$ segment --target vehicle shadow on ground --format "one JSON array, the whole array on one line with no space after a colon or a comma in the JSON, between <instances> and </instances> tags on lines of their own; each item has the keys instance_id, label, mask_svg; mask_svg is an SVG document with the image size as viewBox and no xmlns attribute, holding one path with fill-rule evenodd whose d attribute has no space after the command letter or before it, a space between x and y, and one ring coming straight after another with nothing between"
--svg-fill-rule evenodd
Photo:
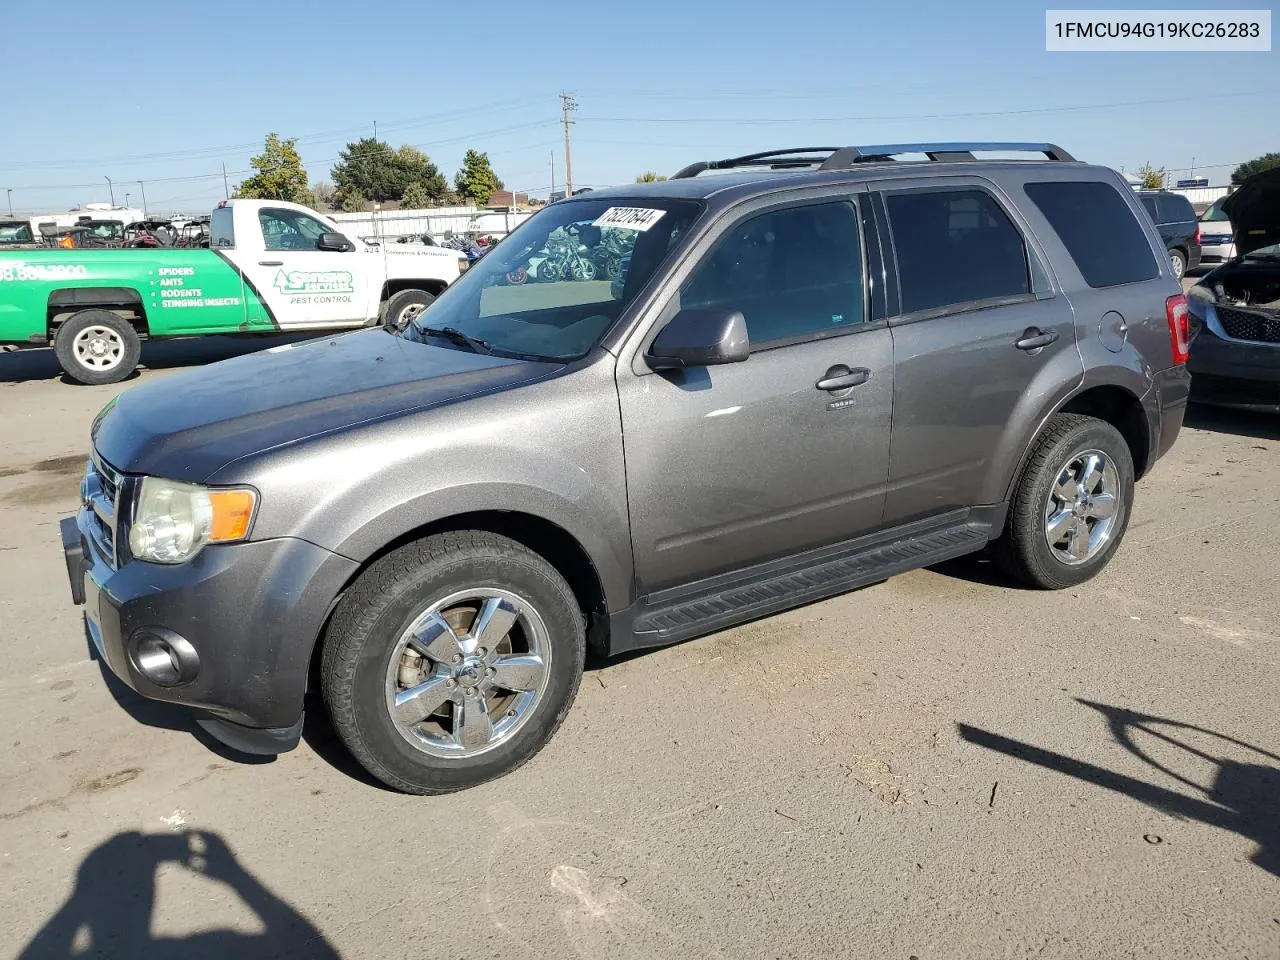
<instances>
[{"instance_id":1,"label":"vehicle shadow on ground","mask_svg":"<svg viewBox=\"0 0 1280 960\"><path fill-rule=\"evenodd\" d=\"M1133 756L1183 785L1185 792L1164 787L963 723L957 723L959 735L968 742L1130 797L1167 814L1234 832L1259 844L1251 862L1280 878L1280 818L1277 814L1276 799L1280 794L1280 756L1235 738L1187 723L1085 700L1078 702L1104 715L1113 739ZM1205 786L1151 755L1138 743L1139 735L1163 752L1184 758L1188 764L1211 767L1211 785Z\"/></svg>"},{"instance_id":2,"label":"vehicle shadow on ground","mask_svg":"<svg viewBox=\"0 0 1280 960\"><path fill-rule=\"evenodd\" d=\"M104 684L116 702L134 721L146 726L190 733L200 743L223 759L241 764L251 765L273 762L274 756L246 754L224 745L197 724L191 711L179 705L148 699L130 688L112 672L96 654L92 654L99 668Z\"/></svg>"},{"instance_id":3,"label":"vehicle shadow on ground","mask_svg":"<svg viewBox=\"0 0 1280 960\"><path fill-rule=\"evenodd\" d=\"M262 334L249 336L212 336L145 341L142 345L140 364L142 368L154 370L200 365L259 351L269 347L312 338L317 334ZM52 349L34 348L0 354L0 383L16 383L60 379L63 383L79 386L63 374ZM124 382L138 378L135 370Z\"/></svg>"},{"instance_id":4,"label":"vehicle shadow on ground","mask_svg":"<svg viewBox=\"0 0 1280 960\"><path fill-rule=\"evenodd\" d=\"M1265 440L1280 441L1280 415L1231 410L1193 403L1188 407L1184 420L1185 427Z\"/></svg>"},{"instance_id":5,"label":"vehicle shadow on ground","mask_svg":"<svg viewBox=\"0 0 1280 960\"><path fill-rule=\"evenodd\" d=\"M96 847L81 862L71 894L18 955L19 960L51 960L83 956L185 960L234 957L245 960L270 957L335 958L341 956L316 926L245 870L219 834L196 831L156 834L129 831L117 834ZM185 935L158 936L151 931L158 874L162 870L184 869L227 886L243 903L237 928L227 926Z\"/></svg>"}]
</instances>

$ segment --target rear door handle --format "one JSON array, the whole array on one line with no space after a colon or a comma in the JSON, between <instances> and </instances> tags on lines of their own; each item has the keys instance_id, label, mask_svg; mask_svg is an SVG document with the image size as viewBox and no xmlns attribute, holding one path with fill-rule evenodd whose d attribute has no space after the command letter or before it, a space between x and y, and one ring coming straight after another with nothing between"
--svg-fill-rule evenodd
<instances>
[{"instance_id":1,"label":"rear door handle","mask_svg":"<svg viewBox=\"0 0 1280 960\"><path fill-rule=\"evenodd\" d=\"M1021 338L1016 341L1014 345L1020 350L1029 351L1041 348L1056 342L1059 338L1058 332L1054 330L1043 332L1033 326L1025 330Z\"/></svg>"},{"instance_id":2,"label":"rear door handle","mask_svg":"<svg viewBox=\"0 0 1280 960\"><path fill-rule=\"evenodd\" d=\"M816 382L815 387L820 390L831 392L847 389L864 384L870 379L871 371L865 368L849 368L842 365L831 368L823 378Z\"/></svg>"},{"instance_id":3,"label":"rear door handle","mask_svg":"<svg viewBox=\"0 0 1280 960\"><path fill-rule=\"evenodd\" d=\"M283 262L274 260L268 261L259 261L259 265L266 266L274 266L276 267L283 266Z\"/></svg>"}]
</instances>

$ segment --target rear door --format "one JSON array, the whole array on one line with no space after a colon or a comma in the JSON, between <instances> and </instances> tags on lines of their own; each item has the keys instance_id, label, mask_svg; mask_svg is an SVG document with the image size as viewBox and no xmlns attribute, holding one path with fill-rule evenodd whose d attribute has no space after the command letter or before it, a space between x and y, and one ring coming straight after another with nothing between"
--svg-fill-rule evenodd
<instances>
[{"instance_id":1,"label":"rear door","mask_svg":"<svg viewBox=\"0 0 1280 960\"><path fill-rule=\"evenodd\" d=\"M302 210L282 206L259 208L255 223L247 224L237 218L234 259L260 300L267 305L281 329L304 329L363 324L370 313L368 280L372 268L379 262L359 244L351 251L318 250L317 245L321 236L334 228Z\"/></svg>"},{"instance_id":2,"label":"rear door","mask_svg":"<svg viewBox=\"0 0 1280 960\"><path fill-rule=\"evenodd\" d=\"M1048 384L1078 383L1083 372L1071 305L1051 285L1042 254L1017 210L993 183L975 176L913 180L908 187L885 184L882 195L899 285L899 308L890 320L895 358L892 447L884 521L896 524L957 508L1000 502L1012 449L1022 441L1017 425L1035 419Z\"/></svg>"},{"instance_id":3,"label":"rear door","mask_svg":"<svg viewBox=\"0 0 1280 960\"><path fill-rule=\"evenodd\" d=\"M893 374L891 338L881 310L868 310L864 229L857 199L847 194L779 205L775 197L740 215L694 251L676 279L678 284L630 360L619 363L618 379L637 584L642 594L854 537L881 525L888 463ZM649 341L686 306L742 311L746 319L752 352L746 362L663 373L650 371L639 356ZM860 385L825 390L818 382L857 371Z\"/></svg>"}]
</instances>

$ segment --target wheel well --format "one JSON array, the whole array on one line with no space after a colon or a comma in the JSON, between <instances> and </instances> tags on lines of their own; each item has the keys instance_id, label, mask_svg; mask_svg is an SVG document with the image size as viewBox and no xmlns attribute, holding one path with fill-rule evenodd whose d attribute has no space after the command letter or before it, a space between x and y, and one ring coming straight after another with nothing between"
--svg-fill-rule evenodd
<instances>
[{"instance_id":1,"label":"wheel well","mask_svg":"<svg viewBox=\"0 0 1280 960\"><path fill-rule=\"evenodd\" d=\"M135 289L123 287L102 287L98 288L69 288L52 291L47 304L46 327L48 335L52 338L58 326L74 313L89 309L101 309L114 313L131 323L141 336L150 334L141 295Z\"/></svg>"},{"instance_id":2,"label":"wheel well","mask_svg":"<svg viewBox=\"0 0 1280 960\"><path fill-rule=\"evenodd\" d=\"M395 279L384 282L382 289L380 300L384 303L397 293L410 289L420 289L437 296L447 287L447 283L441 280L407 279Z\"/></svg>"},{"instance_id":3,"label":"wheel well","mask_svg":"<svg viewBox=\"0 0 1280 960\"><path fill-rule=\"evenodd\" d=\"M480 530L509 537L542 556L564 577L578 602L590 631L594 632L606 612L604 591L594 564L585 550L573 536L554 523L533 515L504 511L479 511L446 518L409 531L385 545L366 559L351 576L334 601L312 651L309 689L318 689L319 669L323 634L340 599L360 575L380 558L404 545L439 533L462 530Z\"/></svg>"},{"instance_id":4,"label":"wheel well","mask_svg":"<svg viewBox=\"0 0 1280 960\"><path fill-rule=\"evenodd\" d=\"M1087 415L1104 421L1115 427L1124 438L1129 448L1134 465L1135 479L1143 477L1149 465L1150 445L1147 420L1140 401L1132 394L1122 388L1111 386L1098 386L1072 397L1059 412Z\"/></svg>"}]
</instances>

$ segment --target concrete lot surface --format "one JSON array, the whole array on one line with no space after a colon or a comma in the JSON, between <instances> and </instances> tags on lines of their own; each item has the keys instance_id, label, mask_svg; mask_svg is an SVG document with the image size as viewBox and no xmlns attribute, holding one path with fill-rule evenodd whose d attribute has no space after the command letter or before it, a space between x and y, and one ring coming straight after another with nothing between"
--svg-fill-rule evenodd
<instances>
[{"instance_id":1,"label":"concrete lot surface","mask_svg":"<svg viewBox=\"0 0 1280 960\"><path fill-rule=\"evenodd\" d=\"M564 728L541 754L512 777L443 799L402 797L373 786L348 762L317 710L299 750L268 763L248 763L197 738L186 719L112 689L88 654L80 613L70 602L56 522L74 510L91 417L121 387L85 388L61 383L47 351L0 356L0 840L0 956L464 958L897 958L1278 958L1280 937L1280 420L1194 411L1175 450L1139 488L1130 532L1115 562L1091 584L1051 595L1008 587L980 562L927 570L722 634L590 670ZM182 365L249 349L231 340L147 345L145 380Z\"/></svg>"}]
</instances>

